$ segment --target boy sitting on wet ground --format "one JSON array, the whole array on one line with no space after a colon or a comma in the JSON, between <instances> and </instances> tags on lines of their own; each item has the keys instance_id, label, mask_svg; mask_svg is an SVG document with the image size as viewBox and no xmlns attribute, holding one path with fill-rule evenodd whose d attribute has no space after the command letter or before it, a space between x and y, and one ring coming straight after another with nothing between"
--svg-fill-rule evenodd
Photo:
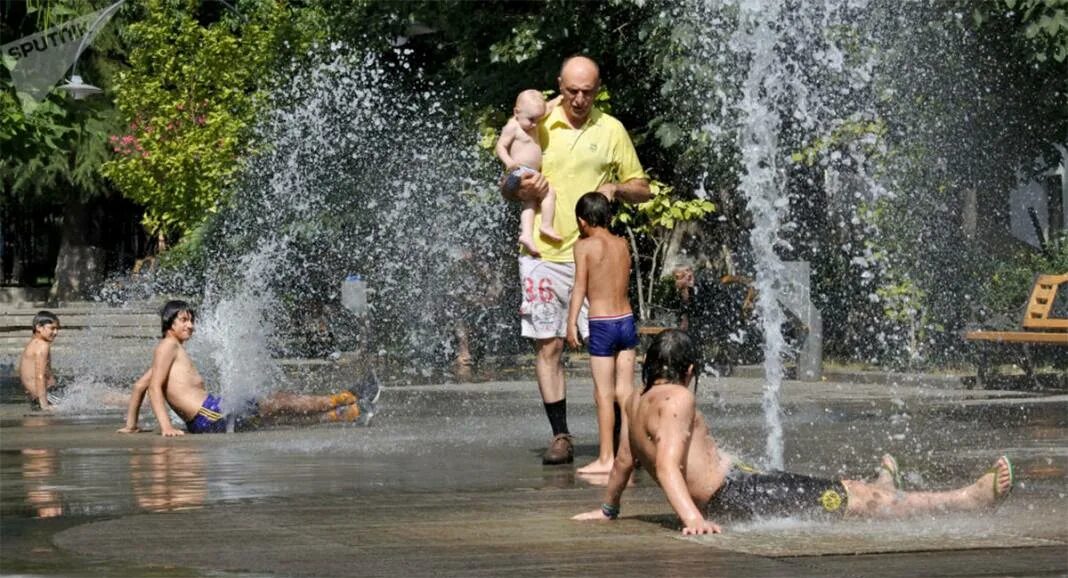
<instances>
[{"instance_id":1,"label":"boy sitting on wet ground","mask_svg":"<svg viewBox=\"0 0 1068 578\"><path fill-rule=\"evenodd\" d=\"M633 390L635 348L639 343L634 319L628 297L631 260L627 243L607 230L613 215L608 198L597 192L590 192L580 198L575 209L580 235L574 247L575 283L570 297L566 338L570 346L577 349L580 345L577 323L584 300L589 300L589 323L588 348L593 379L598 420L599 454L597 459L576 471L585 474L605 474L611 471L615 452L615 439L621 419L620 408Z\"/></svg>"},{"instance_id":2,"label":"boy sitting on wet ground","mask_svg":"<svg viewBox=\"0 0 1068 578\"><path fill-rule=\"evenodd\" d=\"M683 525L683 534L720 533L721 527L706 517L710 515L784 516L811 514L880 518L902 517L928 512L967 511L997 506L1010 492L1014 484L1012 464L1004 455L971 485L943 492L905 492L896 487L896 461L884 455L882 467L885 472L873 483L851 480L828 480L781 472L759 473L718 448L701 413L697 411L695 393L688 389L698 363L695 346L684 332L673 330L657 335L648 350L642 370L643 390L632 394L626 403L621 445L615 459L601 508L574 516L575 520L607 520L619 517L621 493L637 464L641 462L663 491Z\"/></svg>"},{"instance_id":3,"label":"boy sitting on wet ground","mask_svg":"<svg viewBox=\"0 0 1068 578\"><path fill-rule=\"evenodd\" d=\"M184 432L173 427L167 410L168 406L185 421L188 433L225 433L228 415L221 411L221 399L207 393L204 382L184 348L194 331L195 311L185 301L171 301L165 304L161 312L162 337L155 349L151 367L135 384L129 402L126 424L118 433L133 433L141 431L137 425L140 408L145 395L149 393L150 403L161 429L160 434L167 437L184 435ZM374 413L380 390L377 380L372 376L352 390L347 390L328 396L316 396L277 392L261 400L247 404L241 411L234 412L235 430L249 429L259 424L260 420L285 415L317 415L322 422L367 422Z\"/></svg>"},{"instance_id":4,"label":"boy sitting on wet ground","mask_svg":"<svg viewBox=\"0 0 1068 578\"><path fill-rule=\"evenodd\" d=\"M32 336L21 356L19 366L20 380L33 409L52 411L58 399L54 391L48 390L56 388L56 381L51 366L51 347L59 332L60 324L57 316L49 311L39 311L32 320Z\"/></svg>"}]
</instances>

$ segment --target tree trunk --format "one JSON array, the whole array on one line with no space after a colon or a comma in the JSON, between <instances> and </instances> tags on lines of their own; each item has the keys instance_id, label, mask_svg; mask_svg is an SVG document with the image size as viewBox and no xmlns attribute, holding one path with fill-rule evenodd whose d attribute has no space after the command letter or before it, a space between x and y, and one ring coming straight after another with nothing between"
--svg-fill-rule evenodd
<instances>
[{"instance_id":1,"label":"tree trunk","mask_svg":"<svg viewBox=\"0 0 1068 578\"><path fill-rule=\"evenodd\" d=\"M633 257L633 265L638 293L639 309L639 318L643 320L647 318L646 315L644 293L641 271L641 267L636 239L633 230L628 226L626 229L631 245Z\"/></svg>"},{"instance_id":2,"label":"tree trunk","mask_svg":"<svg viewBox=\"0 0 1068 578\"><path fill-rule=\"evenodd\" d=\"M69 200L64 208L61 242L55 270L54 281L49 296L50 301L67 301L85 299L102 280L105 254L103 248L91 245L89 237L90 220L88 206L79 199Z\"/></svg>"},{"instance_id":3,"label":"tree trunk","mask_svg":"<svg viewBox=\"0 0 1068 578\"><path fill-rule=\"evenodd\" d=\"M979 215L978 198L977 191L973 188L969 187L963 191L961 202L961 228L965 239L970 242L975 240L978 228Z\"/></svg>"}]
</instances>

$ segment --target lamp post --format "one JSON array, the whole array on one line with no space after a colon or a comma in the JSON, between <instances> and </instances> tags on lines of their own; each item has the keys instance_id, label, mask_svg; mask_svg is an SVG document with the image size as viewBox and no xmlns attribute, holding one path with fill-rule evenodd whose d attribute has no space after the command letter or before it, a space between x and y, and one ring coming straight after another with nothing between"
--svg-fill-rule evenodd
<instances>
[{"instance_id":1,"label":"lamp post","mask_svg":"<svg viewBox=\"0 0 1068 578\"><path fill-rule=\"evenodd\" d=\"M93 85L84 83L81 76L77 74L77 64L81 54L101 22L111 17L126 0L119 0L99 14L83 36L76 51L70 77L67 83L57 88L70 92L75 100L81 100L88 96L100 93L102 89Z\"/></svg>"},{"instance_id":2,"label":"lamp post","mask_svg":"<svg viewBox=\"0 0 1068 578\"><path fill-rule=\"evenodd\" d=\"M88 29L81 41L76 52L70 78L67 83L58 87L59 89L69 91L75 100L81 100L88 96L101 93L102 89L93 85L85 83L77 71L77 64L81 54L87 46L89 39L100 24L111 17L126 0L119 0L101 12ZM216 0L228 10L237 15L240 19L245 20L233 5L225 0Z\"/></svg>"},{"instance_id":3,"label":"lamp post","mask_svg":"<svg viewBox=\"0 0 1068 578\"><path fill-rule=\"evenodd\" d=\"M103 90L93 85L84 83L80 75L72 74L67 83L59 86L58 89L69 91L75 100L81 100L88 96L100 93Z\"/></svg>"}]
</instances>

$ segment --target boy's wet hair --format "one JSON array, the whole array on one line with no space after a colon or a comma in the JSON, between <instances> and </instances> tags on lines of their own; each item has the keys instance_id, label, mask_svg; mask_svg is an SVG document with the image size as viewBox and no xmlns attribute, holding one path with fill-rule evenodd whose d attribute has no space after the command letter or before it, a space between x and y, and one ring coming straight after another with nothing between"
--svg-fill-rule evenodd
<instances>
[{"instance_id":1,"label":"boy's wet hair","mask_svg":"<svg viewBox=\"0 0 1068 578\"><path fill-rule=\"evenodd\" d=\"M590 192L583 195L577 202L575 211L576 217L584 220L589 226L607 228L609 225L613 216L612 207L606 196L598 192Z\"/></svg>"},{"instance_id":2,"label":"boy's wet hair","mask_svg":"<svg viewBox=\"0 0 1068 578\"><path fill-rule=\"evenodd\" d=\"M34 317L32 321L32 330L35 334L39 327L49 324L59 325L59 318L53 313L46 310L40 310Z\"/></svg>"},{"instance_id":3,"label":"boy's wet hair","mask_svg":"<svg viewBox=\"0 0 1068 578\"><path fill-rule=\"evenodd\" d=\"M167 302L160 311L161 321L161 337L165 337L167 332L172 326L179 313L185 312L190 315L191 320L195 320L195 311L189 303L181 300L173 300Z\"/></svg>"},{"instance_id":4,"label":"boy's wet hair","mask_svg":"<svg viewBox=\"0 0 1068 578\"><path fill-rule=\"evenodd\" d=\"M658 380L665 380L671 383L686 385L685 381L687 373L691 367L697 370L701 366L697 347L688 334L684 331L672 329L662 332L654 337L647 351L642 368L643 393L647 392ZM694 389L696 394L696 379Z\"/></svg>"}]
</instances>

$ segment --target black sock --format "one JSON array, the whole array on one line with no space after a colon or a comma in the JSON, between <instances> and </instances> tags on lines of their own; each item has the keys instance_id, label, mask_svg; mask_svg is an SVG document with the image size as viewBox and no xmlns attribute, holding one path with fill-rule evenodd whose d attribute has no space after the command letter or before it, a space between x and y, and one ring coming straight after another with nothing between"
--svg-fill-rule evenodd
<instances>
[{"instance_id":1,"label":"black sock","mask_svg":"<svg viewBox=\"0 0 1068 578\"><path fill-rule=\"evenodd\" d=\"M618 453L620 444L621 426L621 408L618 403L614 403L614 415L613 438L613 447L614 453Z\"/></svg>"},{"instance_id":2,"label":"black sock","mask_svg":"<svg viewBox=\"0 0 1068 578\"><path fill-rule=\"evenodd\" d=\"M566 416L566 397L556 402L550 403L544 403L545 410L551 426L554 436L569 433Z\"/></svg>"}]
</instances>

